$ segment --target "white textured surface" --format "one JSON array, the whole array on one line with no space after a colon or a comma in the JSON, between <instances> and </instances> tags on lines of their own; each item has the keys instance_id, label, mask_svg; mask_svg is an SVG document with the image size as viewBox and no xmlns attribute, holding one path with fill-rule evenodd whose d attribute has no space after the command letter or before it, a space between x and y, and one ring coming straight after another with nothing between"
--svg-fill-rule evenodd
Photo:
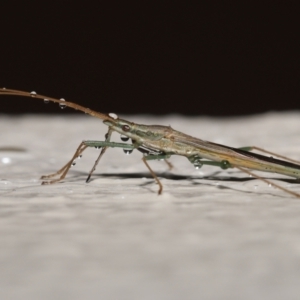
<instances>
[{"instance_id":1,"label":"white textured surface","mask_svg":"<svg viewBox=\"0 0 300 300\"><path fill-rule=\"evenodd\" d=\"M175 157L171 159L175 169L167 173L164 162L149 162L164 184L163 196L156 196L157 188L140 159L141 155L137 152L130 155L124 155L121 149L110 149L103 158L89 184L84 183L99 150L88 149L76 166L72 169L63 183L49 186L41 186L38 179L40 175L56 171L69 159L82 139L102 140L107 128L98 120L87 116L75 117L62 116L42 117L28 116L15 118L1 115L0 120L0 194L0 299L299 299L300 289L300 200L286 194L235 170L223 171L216 168L205 167L197 171L185 158ZM300 159L300 113L285 113L230 119L192 118L173 117L161 118L134 116L126 119L147 124L164 124L199 138L236 147L251 145L256 145L295 159ZM277 180L279 184L300 192L300 185ZM6 147L19 147L25 150L20 152L2 149ZM266 173L267 178L284 177ZM119 142L119 137L115 133L114 139ZM213 177L202 179L202 175Z\"/></svg>"}]
</instances>

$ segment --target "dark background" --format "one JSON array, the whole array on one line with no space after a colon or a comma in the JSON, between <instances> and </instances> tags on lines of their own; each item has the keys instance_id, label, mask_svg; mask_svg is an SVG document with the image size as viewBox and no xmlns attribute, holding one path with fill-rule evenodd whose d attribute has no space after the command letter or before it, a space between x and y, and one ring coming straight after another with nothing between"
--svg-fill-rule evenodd
<instances>
[{"instance_id":1,"label":"dark background","mask_svg":"<svg viewBox=\"0 0 300 300\"><path fill-rule=\"evenodd\" d=\"M115 2L99 1L93 5L87 2L80 5L70 2L47 5L43 2L34 4L1 4L0 71L0 86L36 92L53 97L61 97L101 112L114 112L122 114L163 114L176 113L194 115L242 115L275 110L299 109L299 72L300 42L298 1L265 2L239 1L204 1L195 6L184 2L180 5L165 1ZM53 104L45 106L41 100L2 96L0 113L61 113L59 107ZM73 111L67 108L64 113Z\"/></svg>"}]
</instances>

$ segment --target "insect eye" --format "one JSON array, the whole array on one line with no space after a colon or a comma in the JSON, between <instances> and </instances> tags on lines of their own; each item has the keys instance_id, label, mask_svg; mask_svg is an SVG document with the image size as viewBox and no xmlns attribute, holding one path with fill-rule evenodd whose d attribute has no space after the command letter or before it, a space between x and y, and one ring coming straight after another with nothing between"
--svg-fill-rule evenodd
<instances>
[{"instance_id":1,"label":"insect eye","mask_svg":"<svg viewBox=\"0 0 300 300\"><path fill-rule=\"evenodd\" d=\"M122 128L122 130L126 132L130 131L130 126L126 125L123 125Z\"/></svg>"}]
</instances>

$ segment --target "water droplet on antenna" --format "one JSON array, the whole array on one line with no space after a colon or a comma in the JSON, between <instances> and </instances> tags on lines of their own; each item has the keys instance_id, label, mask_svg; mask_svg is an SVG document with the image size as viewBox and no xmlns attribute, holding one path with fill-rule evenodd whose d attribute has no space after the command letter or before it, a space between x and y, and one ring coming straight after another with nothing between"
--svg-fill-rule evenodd
<instances>
[{"instance_id":1,"label":"water droplet on antenna","mask_svg":"<svg viewBox=\"0 0 300 300\"><path fill-rule=\"evenodd\" d=\"M49 100L48 99L44 99L44 103L47 104L49 103Z\"/></svg>"},{"instance_id":2,"label":"water droplet on antenna","mask_svg":"<svg viewBox=\"0 0 300 300\"><path fill-rule=\"evenodd\" d=\"M71 167L72 165L72 167L76 165L76 162L72 162Z\"/></svg>"},{"instance_id":3,"label":"water droplet on antenna","mask_svg":"<svg viewBox=\"0 0 300 300\"><path fill-rule=\"evenodd\" d=\"M31 97L36 97L37 93L35 91L31 91L30 94Z\"/></svg>"},{"instance_id":4,"label":"water droplet on antenna","mask_svg":"<svg viewBox=\"0 0 300 300\"><path fill-rule=\"evenodd\" d=\"M59 103L60 108L62 109L66 108L66 105L63 103ZM64 98L60 98L60 101L65 101L65 99Z\"/></svg>"},{"instance_id":5,"label":"water droplet on antenna","mask_svg":"<svg viewBox=\"0 0 300 300\"><path fill-rule=\"evenodd\" d=\"M108 115L112 118L114 119L118 119L118 115L114 113L109 113Z\"/></svg>"}]
</instances>

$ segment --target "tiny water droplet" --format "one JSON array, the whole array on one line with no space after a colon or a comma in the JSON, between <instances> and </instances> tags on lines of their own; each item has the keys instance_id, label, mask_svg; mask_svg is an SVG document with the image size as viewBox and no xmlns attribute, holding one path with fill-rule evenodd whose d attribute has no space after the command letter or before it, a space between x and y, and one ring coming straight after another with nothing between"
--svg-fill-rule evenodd
<instances>
[{"instance_id":1,"label":"tiny water droplet","mask_svg":"<svg viewBox=\"0 0 300 300\"><path fill-rule=\"evenodd\" d=\"M71 167L72 165L72 167L76 165L76 162L72 162Z\"/></svg>"},{"instance_id":2,"label":"tiny water droplet","mask_svg":"<svg viewBox=\"0 0 300 300\"><path fill-rule=\"evenodd\" d=\"M131 154L133 151L133 149L123 149L124 153L127 155Z\"/></svg>"},{"instance_id":3,"label":"tiny water droplet","mask_svg":"<svg viewBox=\"0 0 300 300\"><path fill-rule=\"evenodd\" d=\"M112 118L114 119L118 119L118 115L114 113L109 113L108 115Z\"/></svg>"},{"instance_id":4,"label":"tiny water droplet","mask_svg":"<svg viewBox=\"0 0 300 300\"><path fill-rule=\"evenodd\" d=\"M80 155L76 158L79 159L83 158L82 157L82 155Z\"/></svg>"},{"instance_id":5,"label":"tiny water droplet","mask_svg":"<svg viewBox=\"0 0 300 300\"><path fill-rule=\"evenodd\" d=\"M0 179L0 184L9 185L13 183L5 179Z\"/></svg>"},{"instance_id":6,"label":"tiny water droplet","mask_svg":"<svg viewBox=\"0 0 300 300\"><path fill-rule=\"evenodd\" d=\"M121 140L125 142L129 140L129 137L125 136L126 135L122 135L120 136Z\"/></svg>"},{"instance_id":7,"label":"tiny water droplet","mask_svg":"<svg viewBox=\"0 0 300 300\"><path fill-rule=\"evenodd\" d=\"M45 104L48 104L49 102L49 100L45 98L44 101Z\"/></svg>"},{"instance_id":8,"label":"tiny water droplet","mask_svg":"<svg viewBox=\"0 0 300 300\"><path fill-rule=\"evenodd\" d=\"M36 92L35 91L31 91L30 94L31 97L36 97Z\"/></svg>"},{"instance_id":9,"label":"tiny water droplet","mask_svg":"<svg viewBox=\"0 0 300 300\"><path fill-rule=\"evenodd\" d=\"M102 147L98 146L95 146L95 149L100 149Z\"/></svg>"},{"instance_id":10,"label":"tiny water droplet","mask_svg":"<svg viewBox=\"0 0 300 300\"><path fill-rule=\"evenodd\" d=\"M6 88L4 87L1 89L6 90Z\"/></svg>"},{"instance_id":11,"label":"tiny water droplet","mask_svg":"<svg viewBox=\"0 0 300 300\"><path fill-rule=\"evenodd\" d=\"M249 177L252 178L254 176L250 174L249 173Z\"/></svg>"},{"instance_id":12,"label":"tiny water droplet","mask_svg":"<svg viewBox=\"0 0 300 300\"><path fill-rule=\"evenodd\" d=\"M267 185L270 187L272 187L272 184L270 183Z\"/></svg>"},{"instance_id":13,"label":"tiny water droplet","mask_svg":"<svg viewBox=\"0 0 300 300\"><path fill-rule=\"evenodd\" d=\"M198 161L199 162L194 163L194 167L197 169L199 169L204 165L202 163Z\"/></svg>"},{"instance_id":14,"label":"tiny water droplet","mask_svg":"<svg viewBox=\"0 0 300 300\"><path fill-rule=\"evenodd\" d=\"M9 157L3 157L1 160L1 161L3 164L7 164L11 163L11 158Z\"/></svg>"},{"instance_id":15,"label":"tiny water droplet","mask_svg":"<svg viewBox=\"0 0 300 300\"><path fill-rule=\"evenodd\" d=\"M66 108L66 105L63 103L59 103L60 108L62 109ZM65 99L64 98L60 98L60 101L65 101Z\"/></svg>"}]
</instances>

